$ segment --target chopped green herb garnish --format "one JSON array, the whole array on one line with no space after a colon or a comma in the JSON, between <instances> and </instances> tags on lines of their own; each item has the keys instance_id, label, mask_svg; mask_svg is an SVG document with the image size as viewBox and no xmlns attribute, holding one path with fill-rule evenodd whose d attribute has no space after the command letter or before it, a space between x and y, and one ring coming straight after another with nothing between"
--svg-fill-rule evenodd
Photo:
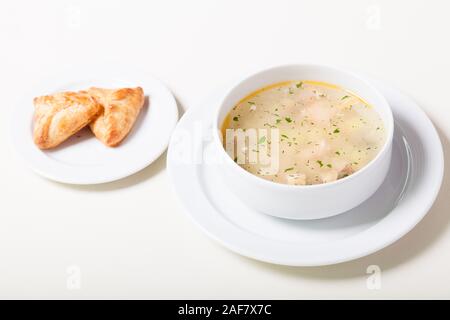
<instances>
[{"instance_id":1,"label":"chopped green herb garnish","mask_svg":"<svg viewBox=\"0 0 450 320\"><path fill-rule=\"evenodd\" d=\"M334 134L335 132L335 134L340 132L339 128L336 128L333 132Z\"/></svg>"},{"instance_id":2,"label":"chopped green herb garnish","mask_svg":"<svg viewBox=\"0 0 450 320\"><path fill-rule=\"evenodd\" d=\"M303 84L303 82L300 82L296 84L297 89L298 88L301 88Z\"/></svg>"},{"instance_id":3,"label":"chopped green herb garnish","mask_svg":"<svg viewBox=\"0 0 450 320\"><path fill-rule=\"evenodd\" d=\"M293 120L289 117L285 117L285 120L289 123L293 122L291 121Z\"/></svg>"},{"instance_id":4,"label":"chopped green herb garnish","mask_svg":"<svg viewBox=\"0 0 450 320\"><path fill-rule=\"evenodd\" d=\"M284 134L280 135L284 138L288 139L290 138L286 135Z\"/></svg>"},{"instance_id":5,"label":"chopped green herb garnish","mask_svg":"<svg viewBox=\"0 0 450 320\"><path fill-rule=\"evenodd\" d=\"M342 97L341 100L343 100L351 97L348 95L346 95Z\"/></svg>"},{"instance_id":6,"label":"chopped green herb garnish","mask_svg":"<svg viewBox=\"0 0 450 320\"><path fill-rule=\"evenodd\" d=\"M327 164L328 169L329 168L332 168L332 165L331 164Z\"/></svg>"},{"instance_id":7,"label":"chopped green herb garnish","mask_svg":"<svg viewBox=\"0 0 450 320\"><path fill-rule=\"evenodd\" d=\"M266 141L266 137L264 136L263 136L258 140L258 144L261 144L265 142Z\"/></svg>"},{"instance_id":8,"label":"chopped green herb garnish","mask_svg":"<svg viewBox=\"0 0 450 320\"><path fill-rule=\"evenodd\" d=\"M290 171L294 169L295 168L291 167L284 170L284 172L286 172Z\"/></svg>"},{"instance_id":9,"label":"chopped green herb garnish","mask_svg":"<svg viewBox=\"0 0 450 320\"><path fill-rule=\"evenodd\" d=\"M276 123L279 124L281 121L281 119L276 119Z\"/></svg>"},{"instance_id":10,"label":"chopped green herb garnish","mask_svg":"<svg viewBox=\"0 0 450 320\"><path fill-rule=\"evenodd\" d=\"M239 121L239 119L236 115L234 118L233 116L233 121Z\"/></svg>"},{"instance_id":11,"label":"chopped green herb garnish","mask_svg":"<svg viewBox=\"0 0 450 320\"><path fill-rule=\"evenodd\" d=\"M336 151L335 154L340 155L340 152L338 151Z\"/></svg>"},{"instance_id":12,"label":"chopped green herb garnish","mask_svg":"<svg viewBox=\"0 0 450 320\"><path fill-rule=\"evenodd\" d=\"M323 162L320 160L315 161L321 166L319 167L323 167Z\"/></svg>"},{"instance_id":13,"label":"chopped green herb garnish","mask_svg":"<svg viewBox=\"0 0 450 320\"><path fill-rule=\"evenodd\" d=\"M253 105L255 105L255 102L249 101L248 100L248 104Z\"/></svg>"}]
</instances>

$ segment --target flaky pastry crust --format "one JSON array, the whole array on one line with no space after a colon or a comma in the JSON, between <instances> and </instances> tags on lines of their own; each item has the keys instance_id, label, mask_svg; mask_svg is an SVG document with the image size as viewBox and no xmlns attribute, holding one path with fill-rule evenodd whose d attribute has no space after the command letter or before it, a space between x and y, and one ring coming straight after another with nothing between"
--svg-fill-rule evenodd
<instances>
[{"instance_id":1,"label":"flaky pastry crust","mask_svg":"<svg viewBox=\"0 0 450 320\"><path fill-rule=\"evenodd\" d=\"M92 87L87 92L94 97L98 103L102 105L102 111L95 120L90 123L90 127L95 136L107 146L112 147L119 145L131 130L144 104L144 94L143 89L139 87L133 88L109 89L105 89Z\"/></svg>"},{"instance_id":2,"label":"flaky pastry crust","mask_svg":"<svg viewBox=\"0 0 450 320\"><path fill-rule=\"evenodd\" d=\"M79 92L64 92L47 95L34 98L34 103L35 109L33 125L33 138L36 145L41 149L49 149L57 146L74 134L87 125L98 116L102 109L101 105L89 94L84 90Z\"/></svg>"}]
</instances>

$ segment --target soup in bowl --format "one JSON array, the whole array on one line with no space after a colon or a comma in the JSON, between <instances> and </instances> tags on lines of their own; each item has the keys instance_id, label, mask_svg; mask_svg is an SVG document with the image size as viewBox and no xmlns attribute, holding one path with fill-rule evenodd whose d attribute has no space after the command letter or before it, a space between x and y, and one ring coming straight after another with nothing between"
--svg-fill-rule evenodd
<instances>
[{"instance_id":1,"label":"soup in bowl","mask_svg":"<svg viewBox=\"0 0 450 320\"><path fill-rule=\"evenodd\" d=\"M222 124L222 134L227 152L241 167L259 177L275 182L296 185L308 185L332 182L350 175L367 165L378 153L385 141L384 125L380 116L371 105L350 91L332 84L308 80L297 80L273 84L252 93L237 103L229 112ZM267 164L258 153L265 152L267 158L276 162L276 167ZM251 131L256 139L251 140ZM277 131L276 136L272 131Z\"/></svg>"},{"instance_id":2,"label":"soup in bowl","mask_svg":"<svg viewBox=\"0 0 450 320\"><path fill-rule=\"evenodd\" d=\"M358 205L372 195L384 180L390 164L393 132L393 120L390 108L383 96L366 81L351 73L325 66L311 65L292 65L268 69L246 78L230 89L217 108L213 120L217 130L214 137L215 144L223 158L224 162L221 172L227 185L247 204L257 210L274 216L295 219L314 219L327 217L344 212Z\"/></svg>"}]
</instances>

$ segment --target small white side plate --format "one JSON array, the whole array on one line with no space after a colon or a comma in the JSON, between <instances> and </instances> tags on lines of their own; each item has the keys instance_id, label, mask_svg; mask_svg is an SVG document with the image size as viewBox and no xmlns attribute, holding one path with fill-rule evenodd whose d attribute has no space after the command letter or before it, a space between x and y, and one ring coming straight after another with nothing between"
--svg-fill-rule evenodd
<instances>
[{"instance_id":1,"label":"small white side plate","mask_svg":"<svg viewBox=\"0 0 450 320\"><path fill-rule=\"evenodd\" d=\"M160 156L166 148L173 130L178 119L178 110L176 102L169 89L158 80L149 75L139 72L115 72L101 70L73 70L42 82L27 93L22 101L14 110L11 130L14 146L25 161L38 173L47 178L60 182L72 184L95 184L109 182L123 178L141 170L150 164ZM86 89L92 86L111 88L130 87L141 86L144 90L146 102L131 132L118 147L112 148L107 147L94 137L89 128L85 128L54 149L43 151L35 146L32 139L33 97L60 91L65 91Z\"/></svg>"},{"instance_id":2,"label":"small white side plate","mask_svg":"<svg viewBox=\"0 0 450 320\"><path fill-rule=\"evenodd\" d=\"M443 177L443 152L441 143L434 127L423 111L410 99L397 91L377 82L373 82L386 97L393 110L395 121L395 132L392 163L388 176L378 191L363 204L347 212L331 218L307 221L296 221L277 218L254 211L239 200L224 184L214 167L213 154L204 161L201 157L201 148L207 155L211 145L208 141L208 125L210 117L211 104L217 103L216 99L212 99L198 108L188 110L177 126L169 146L167 165L176 192L190 217L210 236L231 250L248 257L271 263L295 266L313 266L333 264L355 259L370 254L387 246L402 237L416 225L425 215L437 196ZM186 141L191 142L193 149L186 148ZM196 136L204 141L198 142ZM202 129L204 135L198 135Z\"/></svg>"}]
</instances>

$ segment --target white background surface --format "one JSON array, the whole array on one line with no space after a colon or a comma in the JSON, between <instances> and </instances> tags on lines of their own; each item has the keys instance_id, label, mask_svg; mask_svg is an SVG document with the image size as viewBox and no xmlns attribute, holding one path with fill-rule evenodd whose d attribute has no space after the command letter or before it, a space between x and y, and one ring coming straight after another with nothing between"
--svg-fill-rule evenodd
<instances>
[{"instance_id":1,"label":"white background surface","mask_svg":"<svg viewBox=\"0 0 450 320\"><path fill-rule=\"evenodd\" d=\"M165 155L140 173L120 181L99 186L69 186L45 180L27 169L12 151L9 136L9 112L26 89L38 81L68 65L104 64L140 67L166 82L174 93L182 109L193 107L215 89L235 77L270 65L297 62L318 62L359 70L391 83L412 96L428 114L440 133L448 167L450 154L450 109L448 100L450 63L450 47L447 39L450 26L448 1L384 1L380 0L260 1L199 1L77 1L12 1L0 3L0 86L3 112L0 118L0 154L2 169L0 180L0 298L450 298L450 230L449 173L445 175L440 195L426 218L408 235L393 245L371 256L339 265L317 268L294 268L275 266L253 261L230 252L207 238L185 215L172 189L165 170ZM366 268L374 264L381 268L381 289L368 290ZM76 275L80 271L81 287L74 289L67 285Z\"/></svg>"}]
</instances>

